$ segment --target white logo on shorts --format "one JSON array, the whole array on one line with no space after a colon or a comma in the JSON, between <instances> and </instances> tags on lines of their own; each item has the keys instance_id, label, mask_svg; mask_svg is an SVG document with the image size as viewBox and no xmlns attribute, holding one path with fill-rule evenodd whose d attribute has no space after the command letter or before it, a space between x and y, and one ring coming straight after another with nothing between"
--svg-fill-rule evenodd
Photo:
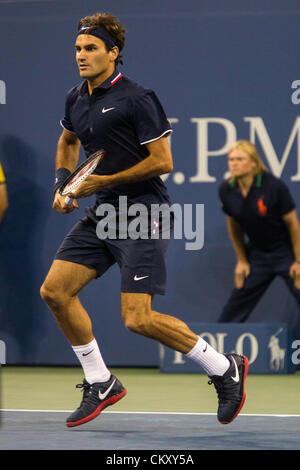
<instances>
[{"instance_id":1,"label":"white logo on shorts","mask_svg":"<svg viewBox=\"0 0 300 470\"><path fill-rule=\"evenodd\" d=\"M149 277L150 276L146 276L138 277L136 274L134 277L134 281L138 281Z\"/></svg>"}]
</instances>

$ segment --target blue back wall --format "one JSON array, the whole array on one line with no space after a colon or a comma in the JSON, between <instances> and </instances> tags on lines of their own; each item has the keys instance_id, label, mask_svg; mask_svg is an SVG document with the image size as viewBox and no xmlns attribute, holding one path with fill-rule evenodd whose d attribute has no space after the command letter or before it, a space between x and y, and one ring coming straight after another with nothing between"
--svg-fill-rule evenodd
<instances>
[{"instance_id":1,"label":"blue back wall","mask_svg":"<svg viewBox=\"0 0 300 470\"><path fill-rule=\"evenodd\" d=\"M0 2L0 35L2 47L0 67L0 159L6 173L10 206L0 230L0 337L7 345L7 364L77 364L71 349L39 295L39 289L49 269L58 246L67 232L83 213L88 200L81 200L79 213L61 215L52 210L54 172L56 144L61 132L59 121L63 117L65 96L69 89L80 82L74 56L74 42L79 18L100 10L111 12L119 17L128 31L122 73L156 91L174 128L171 143L174 160L174 172L166 178L166 183L174 203L189 204L204 204L204 247L200 250L186 250L186 240L172 240L167 254L168 270L168 294L153 301L157 311L177 316L187 322L215 322L233 286L234 254L226 232L225 219L218 202L217 189L227 170L227 150L232 140L244 138L255 142L267 167L287 183L297 203L300 195L300 120L297 90L299 75L299 30L300 6L297 0L277 1L199 0L179 1L102 0L101 4L93 0ZM158 348L156 343L127 331L123 325L120 314L120 275L117 267L113 267L102 279L92 282L79 296L92 318L95 334L108 365L158 366ZM277 279L250 317L251 322L287 321L295 336L299 333L299 311L282 281Z\"/></svg>"}]
</instances>

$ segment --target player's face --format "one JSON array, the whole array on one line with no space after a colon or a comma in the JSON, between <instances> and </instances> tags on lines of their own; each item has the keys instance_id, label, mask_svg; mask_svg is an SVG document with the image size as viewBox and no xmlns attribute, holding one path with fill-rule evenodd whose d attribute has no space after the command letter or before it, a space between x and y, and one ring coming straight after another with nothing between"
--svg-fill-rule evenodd
<instances>
[{"instance_id":1,"label":"player's face","mask_svg":"<svg viewBox=\"0 0 300 470\"><path fill-rule=\"evenodd\" d=\"M232 176L237 177L241 177L246 176L253 175L256 168L256 164L246 152L238 148L231 151L228 156L228 164L229 170Z\"/></svg>"},{"instance_id":2,"label":"player's face","mask_svg":"<svg viewBox=\"0 0 300 470\"><path fill-rule=\"evenodd\" d=\"M90 81L94 81L101 77L105 79L113 73L115 68L116 48L110 51L107 51L105 44L102 40L92 35L86 34L81 34L77 37L75 45L76 55L76 60L79 70L80 76Z\"/></svg>"}]
</instances>

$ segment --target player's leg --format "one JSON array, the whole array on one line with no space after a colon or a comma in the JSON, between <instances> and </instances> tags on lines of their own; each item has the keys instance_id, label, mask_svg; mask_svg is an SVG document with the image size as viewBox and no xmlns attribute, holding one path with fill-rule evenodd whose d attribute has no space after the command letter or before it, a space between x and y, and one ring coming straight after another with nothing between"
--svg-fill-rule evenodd
<instances>
[{"instance_id":1,"label":"player's leg","mask_svg":"<svg viewBox=\"0 0 300 470\"><path fill-rule=\"evenodd\" d=\"M134 332L155 340L168 347L184 354L188 355L202 366L209 375L221 375L229 368L229 362L224 355L217 352L206 342L200 338L181 320L176 317L160 313L151 308L152 297L150 294L121 292L121 299L122 318L127 329Z\"/></svg>"},{"instance_id":2,"label":"player's leg","mask_svg":"<svg viewBox=\"0 0 300 470\"><path fill-rule=\"evenodd\" d=\"M219 400L218 418L220 422L225 423L232 421L239 412L245 400L244 383L248 368L248 361L245 357L234 354L228 355L220 354L206 342L195 334L184 322L173 316L163 314L152 310L151 303L154 294L164 294L166 286L165 254L169 241L157 239L146 240L126 241L126 249L118 250L123 254L119 260L122 276L122 292L121 297L122 317L127 328L135 332L156 340L161 343L185 354L200 365L210 377L217 389Z\"/></svg>"},{"instance_id":3,"label":"player's leg","mask_svg":"<svg viewBox=\"0 0 300 470\"><path fill-rule=\"evenodd\" d=\"M206 343L190 330L186 324L177 318L153 311L151 307L151 295L164 294L166 289L166 275L165 256L169 240L163 239L150 239L144 239L119 241L111 245L110 249L115 250L116 260L120 252L119 262L122 278L121 284L122 298L122 317L128 329L152 338L171 348L186 354L198 344L197 348L201 353L201 347L205 348ZM228 359L211 349L211 353L216 356L212 368L208 370L212 375L225 372L229 365ZM209 358L207 353L204 360Z\"/></svg>"},{"instance_id":4,"label":"player's leg","mask_svg":"<svg viewBox=\"0 0 300 470\"><path fill-rule=\"evenodd\" d=\"M121 298L122 318L127 329L134 332L155 340L168 347L186 355L196 362L210 375L223 375L228 369L230 364L225 355L219 353L204 340L196 335L184 322L176 317L160 313L151 309L151 302L152 298L149 294L133 293L127 293L121 292Z\"/></svg>"},{"instance_id":5,"label":"player's leg","mask_svg":"<svg viewBox=\"0 0 300 470\"><path fill-rule=\"evenodd\" d=\"M122 278L121 285L122 297L121 301L122 307L122 317L127 328L137 333L154 339L169 347L186 354L192 351L194 347L201 352L201 347L205 347L206 343L190 330L186 324L177 318L159 313L152 310L151 305L152 295L164 294L166 289L166 274L165 257L169 241L165 239L150 239L144 239L119 241L109 247L114 251L120 265ZM228 359L211 349L212 354L216 356L213 366L209 371L212 375L225 372L229 365Z\"/></svg>"},{"instance_id":6,"label":"player's leg","mask_svg":"<svg viewBox=\"0 0 300 470\"><path fill-rule=\"evenodd\" d=\"M67 261L59 260L55 259L41 288L41 296L55 316L57 322L63 333L73 347L89 343L94 339L90 317L82 305L78 297L78 293L92 280L96 277L97 273L94 269L89 267Z\"/></svg>"},{"instance_id":7,"label":"player's leg","mask_svg":"<svg viewBox=\"0 0 300 470\"><path fill-rule=\"evenodd\" d=\"M78 293L92 280L101 275L115 262L101 241L97 239L95 227L86 221L80 221L70 232L60 247L50 270L41 289L41 295L55 316L58 323L64 334L72 346L73 350L81 364L84 372L84 381L76 387L83 389L83 397L79 407L67 420L67 427L75 426L87 422L99 415L104 408L116 402L125 395L126 391L117 378L112 375L106 366L93 333L91 319L79 300Z\"/></svg>"},{"instance_id":8,"label":"player's leg","mask_svg":"<svg viewBox=\"0 0 300 470\"><path fill-rule=\"evenodd\" d=\"M122 318L127 329L131 331L156 340L169 347L185 354L194 347L198 340L198 336L190 330L184 322L172 316L159 313L151 309L151 305L153 296L143 293L131 293L121 292L121 308Z\"/></svg>"},{"instance_id":9,"label":"player's leg","mask_svg":"<svg viewBox=\"0 0 300 470\"><path fill-rule=\"evenodd\" d=\"M102 241L98 239L96 232L96 226L86 218L77 223L70 231L63 241L56 254L55 259L45 280L41 288L41 295L51 310L54 314L59 325L71 345L75 347L87 344L94 339L92 329L91 321L88 314L79 301L78 294L82 289L94 279L100 276L115 262L111 255L106 249Z\"/></svg>"},{"instance_id":10,"label":"player's leg","mask_svg":"<svg viewBox=\"0 0 300 470\"><path fill-rule=\"evenodd\" d=\"M217 391L219 400L218 417L219 421L224 424L230 423L239 413L245 401L244 383L248 370L248 360L245 356L241 356L237 354L220 354L203 339L195 334L184 322L173 316L162 314L152 310L151 305L152 296L148 294L134 293L126 293L122 292L121 297L122 317L126 326L129 330L155 340L186 355L189 359L194 360L208 374L211 379L209 383L214 383Z\"/></svg>"}]
</instances>

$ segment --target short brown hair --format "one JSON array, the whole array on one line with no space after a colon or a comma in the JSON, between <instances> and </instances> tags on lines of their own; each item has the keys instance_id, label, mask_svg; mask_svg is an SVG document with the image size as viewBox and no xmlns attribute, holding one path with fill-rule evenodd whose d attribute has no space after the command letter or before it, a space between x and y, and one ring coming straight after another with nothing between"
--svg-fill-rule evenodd
<instances>
[{"instance_id":1,"label":"short brown hair","mask_svg":"<svg viewBox=\"0 0 300 470\"><path fill-rule=\"evenodd\" d=\"M121 23L119 19L115 16L109 13L96 13L92 15L85 17L81 19L78 25L78 32L82 26L87 25L91 27L104 27L115 39L120 52L124 48L125 42L125 38L126 30ZM115 64L122 63L122 56L119 54ZM109 46L106 45L107 50L109 50ZM85 32L88 33L89 29Z\"/></svg>"}]
</instances>

